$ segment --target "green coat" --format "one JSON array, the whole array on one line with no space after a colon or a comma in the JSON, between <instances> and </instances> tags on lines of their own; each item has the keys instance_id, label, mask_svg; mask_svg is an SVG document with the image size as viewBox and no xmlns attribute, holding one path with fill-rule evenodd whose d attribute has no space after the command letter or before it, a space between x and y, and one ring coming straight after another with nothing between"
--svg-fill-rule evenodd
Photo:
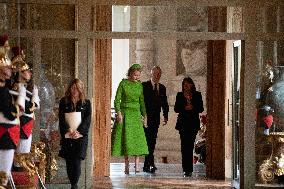
<instances>
[{"instance_id":1,"label":"green coat","mask_svg":"<svg viewBox=\"0 0 284 189\"><path fill-rule=\"evenodd\" d=\"M148 154L148 148L144 131L142 121L142 116L146 116L146 112L143 93L143 87L140 81L130 81L124 78L120 83L117 90L115 99L114 104L116 112L122 112L123 120L121 124L116 123L115 121L112 133L112 156L135 156L144 155Z\"/></svg>"}]
</instances>

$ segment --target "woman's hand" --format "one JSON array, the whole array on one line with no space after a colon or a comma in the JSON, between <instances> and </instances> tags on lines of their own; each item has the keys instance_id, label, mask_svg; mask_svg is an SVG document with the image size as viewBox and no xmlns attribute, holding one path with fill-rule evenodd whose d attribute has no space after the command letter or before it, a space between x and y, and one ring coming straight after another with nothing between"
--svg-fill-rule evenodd
<instances>
[{"instance_id":1,"label":"woman's hand","mask_svg":"<svg viewBox=\"0 0 284 189\"><path fill-rule=\"evenodd\" d=\"M193 108L192 104L189 104L185 106L185 110L192 110Z\"/></svg>"},{"instance_id":2,"label":"woman's hand","mask_svg":"<svg viewBox=\"0 0 284 189\"><path fill-rule=\"evenodd\" d=\"M118 123L122 123L122 119L123 119L121 112L118 112L116 116L116 120Z\"/></svg>"},{"instance_id":3,"label":"woman's hand","mask_svg":"<svg viewBox=\"0 0 284 189\"><path fill-rule=\"evenodd\" d=\"M77 139L81 137L82 136L77 130L73 131L74 130L70 129L68 131L70 138L75 139Z\"/></svg>"},{"instance_id":4,"label":"woman's hand","mask_svg":"<svg viewBox=\"0 0 284 189\"><path fill-rule=\"evenodd\" d=\"M75 131L69 128L67 133L68 133L71 138L75 135L74 134Z\"/></svg>"},{"instance_id":5,"label":"woman's hand","mask_svg":"<svg viewBox=\"0 0 284 189\"><path fill-rule=\"evenodd\" d=\"M146 114L143 118L143 125L146 129L148 127L147 122L147 117Z\"/></svg>"},{"instance_id":6,"label":"woman's hand","mask_svg":"<svg viewBox=\"0 0 284 189\"><path fill-rule=\"evenodd\" d=\"M75 131L74 132L73 137L71 138L76 139L77 139L81 137L82 136L77 130Z\"/></svg>"}]
</instances>

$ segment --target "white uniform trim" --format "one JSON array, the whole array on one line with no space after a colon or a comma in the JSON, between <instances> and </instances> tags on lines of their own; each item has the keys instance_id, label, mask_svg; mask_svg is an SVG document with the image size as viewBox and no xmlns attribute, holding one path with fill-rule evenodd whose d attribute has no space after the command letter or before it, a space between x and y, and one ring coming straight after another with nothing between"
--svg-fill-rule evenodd
<instances>
[{"instance_id":1,"label":"white uniform trim","mask_svg":"<svg viewBox=\"0 0 284 189\"><path fill-rule=\"evenodd\" d=\"M19 119L17 118L13 120L12 121L6 118L5 117L3 113L4 112L0 112L0 125L2 123L15 125L19 125L20 123Z\"/></svg>"},{"instance_id":2,"label":"white uniform trim","mask_svg":"<svg viewBox=\"0 0 284 189\"><path fill-rule=\"evenodd\" d=\"M21 153L29 153L31 148L32 139L32 135L30 135L28 139L20 139L19 143L17 147L16 152Z\"/></svg>"},{"instance_id":3,"label":"white uniform trim","mask_svg":"<svg viewBox=\"0 0 284 189\"><path fill-rule=\"evenodd\" d=\"M29 114L25 113L22 113L22 115L32 118L34 118L34 113Z\"/></svg>"},{"instance_id":4,"label":"white uniform trim","mask_svg":"<svg viewBox=\"0 0 284 189\"><path fill-rule=\"evenodd\" d=\"M9 93L12 95L19 96L19 92L13 90L9 90ZM30 98L25 96L25 100L30 101Z\"/></svg>"},{"instance_id":5,"label":"white uniform trim","mask_svg":"<svg viewBox=\"0 0 284 189\"><path fill-rule=\"evenodd\" d=\"M0 171L4 171L4 172L8 173L9 176L11 171L14 155L15 150L13 149L9 149L7 150L0 150Z\"/></svg>"}]
</instances>

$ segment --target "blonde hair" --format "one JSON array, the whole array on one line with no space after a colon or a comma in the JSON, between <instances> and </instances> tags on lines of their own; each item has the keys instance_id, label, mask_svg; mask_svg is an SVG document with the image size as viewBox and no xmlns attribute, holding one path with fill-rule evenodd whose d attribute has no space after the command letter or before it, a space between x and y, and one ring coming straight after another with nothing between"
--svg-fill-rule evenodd
<instances>
[{"instance_id":1,"label":"blonde hair","mask_svg":"<svg viewBox=\"0 0 284 189\"><path fill-rule=\"evenodd\" d=\"M132 73L136 71L140 71L140 73L142 68L140 64L133 64L128 70L127 74L128 78Z\"/></svg>"},{"instance_id":2,"label":"blonde hair","mask_svg":"<svg viewBox=\"0 0 284 189\"><path fill-rule=\"evenodd\" d=\"M71 100L71 88L73 85L77 85L76 86L79 92L79 97L82 102L85 102L86 98L84 88L84 84L80 79L76 78L72 80L69 85L65 93L65 97L69 100Z\"/></svg>"}]
</instances>

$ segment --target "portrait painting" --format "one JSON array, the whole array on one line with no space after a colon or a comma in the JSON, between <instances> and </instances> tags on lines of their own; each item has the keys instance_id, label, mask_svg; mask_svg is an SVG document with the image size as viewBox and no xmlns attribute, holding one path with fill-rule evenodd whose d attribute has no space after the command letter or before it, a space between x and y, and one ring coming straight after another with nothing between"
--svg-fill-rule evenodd
<instances>
[{"instance_id":1,"label":"portrait painting","mask_svg":"<svg viewBox=\"0 0 284 189\"><path fill-rule=\"evenodd\" d=\"M192 76L196 75L200 76L205 74L207 69L207 41L197 40L199 41L181 40L177 40L177 44L176 53L177 57L176 58L176 75Z\"/></svg>"}]
</instances>

